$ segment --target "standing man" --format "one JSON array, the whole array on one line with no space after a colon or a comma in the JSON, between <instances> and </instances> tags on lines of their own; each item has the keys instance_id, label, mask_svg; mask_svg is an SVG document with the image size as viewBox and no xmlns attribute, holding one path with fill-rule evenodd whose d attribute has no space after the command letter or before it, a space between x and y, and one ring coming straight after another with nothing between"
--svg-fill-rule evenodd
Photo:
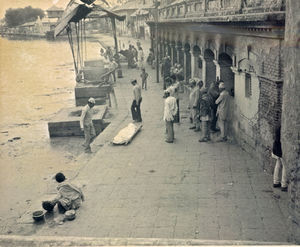
<instances>
[{"instance_id":1,"label":"standing man","mask_svg":"<svg viewBox=\"0 0 300 247\"><path fill-rule=\"evenodd\" d=\"M195 79L190 79L191 93L190 91L189 102L190 116L192 120L193 124L193 126L189 128L194 130L196 132L200 131L199 109L199 108L200 88L203 86L203 82L201 81L196 82Z\"/></svg>"},{"instance_id":2,"label":"standing man","mask_svg":"<svg viewBox=\"0 0 300 247\"><path fill-rule=\"evenodd\" d=\"M281 186L281 190L286 192L288 189L287 178L285 165L282 159L282 155L281 138L281 126L277 125L275 129L275 136L273 144L273 148L272 157L276 159L276 164L274 169L273 180L273 187L276 188L280 188ZM279 177L280 171L281 169L281 178Z\"/></svg>"},{"instance_id":3,"label":"standing man","mask_svg":"<svg viewBox=\"0 0 300 247\"><path fill-rule=\"evenodd\" d=\"M218 84L219 86L219 82L218 80L210 84L208 91L208 93L213 100L213 103L211 107L212 108L211 119L211 123L210 128L212 132L216 132L219 130L216 127L217 119L216 112L217 114L217 109L218 107L216 103L215 105L215 102L219 96L219 89Z\"/></svg>"},{"instance_id":4,"label":"standing man","mask_svg":"<svg viewBox=\"0 0 300 247\"><path fill-rule=\"evenodd\" d=\"M174 74L172 75L171 76L172 81L171 79L172 84L168 87L167 86L167 90L169 90L171 96L175 97L177 104L177 112L175 116L174 117L174 123L179 123L180 121L179 103L179 88L180 84L179 81L176 80L176 76Z\"/></svg>"},{"instance_id":5,"label":"standing man","mask_svg":"<svg viewBox=\"0 0 300 247\"><path fill-rule=\"evenodd\" d=\"M140 47L142 46L138 47L138 69L141 69L145 67L144 64L144 53L142 47Z\"/></svg>"},{"instance_id":6,"label":"standing man","mask_svg":"<svg viewBox=\"0 0 300 247\"><path fill-rule=\"evenodd\" d=\"M171 64L170 57L168 56L164 58L162 64L161 73L163 77L163 83L164 81L163 89L165 90L167 88L166 83L166 78L170 77L171 68Z\"/></svg>"},{"instance_id":7,"label":"standing man","mask_svg":"<svg viewBox=\"0 0 300 247\"><path fill-rule=\"evenodd\" d=\"M142 89L148 90L147 89L147 80L148 74L145 70L145 68L142 68L142 74L141 72L140 76L142 80Z\"/></svg>"},{"instance_id":8,"label":"standing man","mask_svg":"<svg viewBox=\"0 0 300 247\"><path fill-rule=\"evenodd\" d=\"M200 108L199 110L200 118L202 125L202 138L198 141L201 142L206 142L210 141L210 128L209 124L211 115L211 111L210 102L211 102L210 95L206 92L204 91L200 98L199 106Z\"/></svg>"},{"instance_id":9,"label":"standing man","mask_svg":"<svg viewBox=\"0 0 300 247\"><path fill-rule=\"evenodd\" d=\"M131 106L132 118L134 122L142 122L140 107L142 100L141 92L141 88L140 85L137 84L137 80L132 80L131 84L133 85L133 101Z\"/></svg>"},{"instance_id":10,"label":"standing man","mask_svg":"<svg viewBox=\"0 0 300 247\"><path fill-rule=\"evenodd\" d=\"M164 92L164 96L166 99L165 98L164 113L163 120L165 121L166 125L166 131L167 137L165 141L168 143L173 143L174 139L174 128L173 130L174 116L176 115L178 107L177 109L177 107L176 98L170 95L170 91L169 90L165 90Z\"/></svg>"},{"instance_id":11,"label":"standing man","mask_svg":"<svg viewBox=\"0 0 300 247\"><path fill-rule=\"evenodd\" d=\"M223 81L220 81L219 87L220 93L220 95L215 102L218 106L217 111L218 122L220 129L221 133L220 138L218 141L226 141L227 139L227 128L228 122L229 106L229 102L230 96L228 92L228 91L225 90L225 85Z\"/></svg>"},{"instance_id":12,"label":"standing man","mask_svg":"<svg viewBox=\"0 0 300 247\"><path fill-rule=\"evenodd\" d=\"M80 120L80 127L84 132L85 138L85 142L83 145L85 148L85 152L87 153L91 153L91 149L90 145L93 140L96 136L95 129L92 120L92 108L93 108L95 104L95 100L94 98L90 98L88 101L87 105L82 109L82 112Z\"/></svg>"}]
</instances>

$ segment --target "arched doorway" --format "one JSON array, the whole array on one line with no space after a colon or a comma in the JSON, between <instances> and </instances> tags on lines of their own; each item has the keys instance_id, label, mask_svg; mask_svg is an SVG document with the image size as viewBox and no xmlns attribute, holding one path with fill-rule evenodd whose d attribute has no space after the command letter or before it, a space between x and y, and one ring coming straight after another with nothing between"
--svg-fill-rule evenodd
<instances>
[{"instance_id":1,"label":"arched doorway","mask_svg":"<svg viewBox=\"0 0 300 247\"><path fill-rule=\"evenodd\" d=\"M205 74L205 83L206 87L209 87L211 83L215 81L216 79L216 66L214 63L214 54L212 50L208 49L207 48L204 52L204 59L206 63Z\"/></svg>"},{"instance_id":2,"label":"arched doorway","mask_svg":"<svg viewBox=\"0 0 300 247\"><path fill-rule=\"evenodd\" d=\"M227 89L233 97L234 91L234 74L231 69L232 63L232 58L226 53L221 53L219 56L220 74L220 79L224 81L226 88Z\"/></svg>"},{"instance_id":3,"label":"arched doorway","mask_svg":"<svg viewBox=\"0 0 300 247\"><path fill-rule=\"evenodd\" d=\"M188 82L191 77L191 61L190 46L187 42L184 47L185 59L185 64L184 68L185 76L184 74L185 78L185 81Z\"/></svg>"},{"instance_id":4,"label":"arched doorway","mask_svg":"<svg viewBox=\"0 0 300 247\"><path fill-rule=\"evenodd\" d=\"M168 43L167 41L166 50L167 55L171 57L171 49L169 41Z\"/></svg>"},{"instance_id":5,"label":"arched doorway","mask_svg":"<svg viewBox=\"0 0 300 247\"><path fill-rule=\"evenodd\" d=\"M177 42L177 49L178 57L177 61L178 59L177 63L182 64L180 65L184 66L184 51L182 49L182 44L179 40L179 42Z\"/></svg>"},{"instance_id":6,"label":"arched doorway","mask_svg":"<svg viewBox=\"0 0 300 247\"><path fill-rule=\"evenodd\" d=\"M202 61L200 57L198 56L201 54L201 50L200 50L199 46L195 45L193 48L193 55L195 60L194 61L194 69L193 67L194 71L193 76L196 77L200 78L202 81Z\"/></svg>"},{"instance_id":7,"label":"arched doorway","mask_svg":"<svg viewBox=\"0 0 300 247\"><path fill-rule=\"evenodd\" d=\"M164 55L163 47L164 45L163 41L160 39L159 40L159 60L161 61Z\"/></svg>"}]
</instances>

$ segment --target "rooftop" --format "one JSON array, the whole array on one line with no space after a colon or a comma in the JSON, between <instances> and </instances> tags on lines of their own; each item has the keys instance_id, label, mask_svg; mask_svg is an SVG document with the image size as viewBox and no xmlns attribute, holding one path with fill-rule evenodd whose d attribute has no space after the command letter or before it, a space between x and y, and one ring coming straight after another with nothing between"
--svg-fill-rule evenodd
<instances>
[{"instance_id":1,"label":"rooftop","mask_svg":"<svg viewBox=\"0 0 300 247\"><path fill-rule=\"evenodd\" d=\"M58 7L54 5L52 6L48 9L45 11L65 11L63 9Z\"/></svg>"}]
</instances>

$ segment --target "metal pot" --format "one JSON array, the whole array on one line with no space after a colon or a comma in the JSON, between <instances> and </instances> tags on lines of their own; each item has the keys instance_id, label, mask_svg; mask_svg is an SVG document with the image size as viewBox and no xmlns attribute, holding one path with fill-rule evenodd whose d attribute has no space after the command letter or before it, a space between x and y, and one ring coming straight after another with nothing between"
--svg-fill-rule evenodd
<instances>
[{"instance_id":1,"label":"metal pot","mask_svg":"<svg viewBox=\"0 0 300 247\"><path fill-rule=\"evenodd\" d=\"M34 216L32 216L34 220L34 221L38 222L44 220L44 213L45 215L44 211L38 210L40 211L34 211L32 215Z\"/></svg>"}]
</instances>

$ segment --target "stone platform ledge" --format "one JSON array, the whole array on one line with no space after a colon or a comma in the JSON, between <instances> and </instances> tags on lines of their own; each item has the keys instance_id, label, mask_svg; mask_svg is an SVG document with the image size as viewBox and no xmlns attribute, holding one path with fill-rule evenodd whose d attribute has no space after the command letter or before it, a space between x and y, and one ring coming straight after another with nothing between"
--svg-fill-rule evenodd
<instances>
[{"instance_id":1,"label":"stone platform ledge","mask_svg":"<svg viewBox=\"0 0 300 247\"><path fill-rule=\"evenodd\" d=\"M254 246L258 245L275 246L294 246L290 243L274 242L243 241L229 240L212 240L190 239L173 239L139 238L95 238L91 237L51 236L27 236L5 235L0 235L0 246L11 247L19 246L32 247L40 247L49 246L53 247L58 246L206 246L204 245L211 246L215 245L220 246Z\"/></svg>"}]
</instances>

